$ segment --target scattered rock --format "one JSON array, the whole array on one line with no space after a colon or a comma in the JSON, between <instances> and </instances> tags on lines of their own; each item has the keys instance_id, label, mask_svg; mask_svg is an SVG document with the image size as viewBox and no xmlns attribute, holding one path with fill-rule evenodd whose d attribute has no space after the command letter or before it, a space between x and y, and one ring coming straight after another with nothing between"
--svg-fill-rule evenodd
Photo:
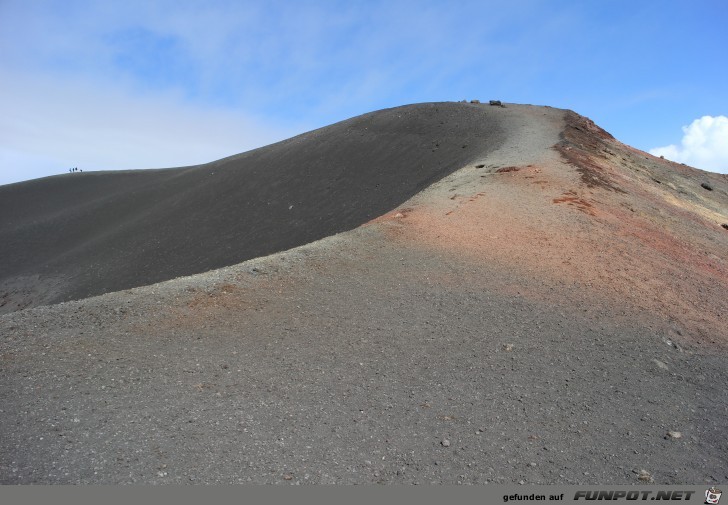
<instances>
[{"instance_id":1,"label":"scattered rock","mask_svg":"<svg viewBox=\"0 0 728 505\"><path fill-rule=\"evenodd\" d=\"M721 225L724 229L728 230L728 223L722 223Z\"/></svg>"},{"instance_id":2,"label":"scattered rock","mask_svg":"<svg viewBox=\"0 0 728 505\"><path fill-rule=\"evenodd\" d=\"M289 481L293 479L293 476L289 474L284 474L283 477L284 480Z\"/></svg>"},{"instance_id":3,"label":"scattered rock","mask_svg":"<svg viewBox=\"0 0 728 505\"><path fill-rule=\"evenodd\" d=\"M494 106L505 107L500 100L490 100L489 103L489 105Z\"/></svg>"},{"instance_id":4,"label":"scattered rock","mask_svg":"<svg viewBox=\"0 0 728 505\"><path fill-rule=\"evenodd\" d=\"M483 168L486 166L483 164L480 164L476 165L476 168Z\"/></svg>"},{"instance_id":5,"label":"scattered rock","mask_svg":"<svg viewBox=\"0 0 728 505\"><path fill-rule=\"evenodd\" d=\"M502 350L506 352L512 352L514 347L514 345L512 344L503 344L502 346Z\"/></svg>"},{"instance_id":6,"label":"scattered rock","mask_svg":"<svg viewBox=\"0 0 728 505\"><path fill-rule=\"evenodd\" d=\"M480 100L476 99L474 99L470 101L470 103L475 104L479 104L481 103Z\"/></svg>"},{"instance_id":7,"label":"scattered rock","mask_svg":"<svg viewBox=\"0 0 728 505\"><path fill-rule=\"evenodd\" d=\"M444 447L450 447L451 443L448 439L444 439L441 441L441 445Z\"/></svg>"},{"instance_id":8,"label":"scattered rock","mask_svg":"<svg viewBox=\"0 0 728 505\"><path fill-rule=\"evenodd\" d=\"M661 361L656 359L651 360L657 365L657 367L663 370L667 370L669 369L668 365Z\"/></svg>"},{"instance_id":9,"label":"scattered rock","mask_svg":"<svg viewBox=\"0 0 728 505\"><path fill-rule=\"evenodd\" d=\"M711 191L713 190L712 186L708 183L707 182L703 182L700 186L709 191Z\"/></svg>"},{"instance_id":10,"label":"scattered rock","mask_svg":"<svg viewBox=\"0 0 728 505\"><path fill-rule=\"evenodd\" d=\"M655 481L654 480L651 474L647 471L643 469L640 469L638 473L638 479L643 482L647 482L651 483Z\"/></svg>"},{"instance_id":11,"label":"scattered rock","mask_svg":"<svg viewBox=\"0 0 728 505\"><path fill-rule=\"evenodd\" d=\"M681 351L682 351L682 348L676 343L671 340L667 339L665 339L665 343L670 347L676 350ZM679 330L675 330L675 331L678 335L682 335L681 331Z\"/></svg>"},{"instance_id":12,"label":"scattered rock","mask_svg":"<svg viewBox=\"0 0 728 505\"><path fill-rule=\"evenodd\" d=\"M668 431L664 438L667 439L678 439L682 438L682 433L678 431Z\"/></svg>"},{"instance_id":13,"label":"scattered rock","mask_svg":"<svg viewBox=\"0 0 728 505\"><path fill-rule=\"evenodd\" d=\"M507 166L509 167L504 167L497 170L496 169L496 173L501 173L514 172L520 170L518 167L512 166Z\"/></svg>"},{"instance_id":14,"label":"scattered rock","mask_svg":"<svg viewBox=\"0 0 728 505\"><path fill-rule=\"evenodd\" d=\"M394 218L401 219L399 218L404 218L404 214L400 212L399 212L394 215Z\"/></svg>"},{"instance_id":15,"label":"scattered rock","mask_svg":"<svg viewBox=\"0 0 728 505\"><path fill-rule=\"evenodd\" d=\"M527 465L530 467L536 467L537 465L535 462L531 462Z\"/></svg>"}]
</instances>

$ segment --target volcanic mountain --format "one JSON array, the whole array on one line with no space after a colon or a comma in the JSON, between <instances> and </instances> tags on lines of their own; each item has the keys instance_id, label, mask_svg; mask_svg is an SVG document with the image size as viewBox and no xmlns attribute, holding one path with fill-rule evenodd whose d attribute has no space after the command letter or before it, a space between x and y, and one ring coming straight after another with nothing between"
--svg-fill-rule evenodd
<instances>
[{"instance_id":1,"label":"volcanic mountain","mask_svg":"<svg viewBox=\"0 0 728 505\"><path fill-rule=\"evenodd\" d=\"M69 174L0 187L0 368L0 483L412 483L717 484L728 480L728 177L673 163L626 146L586 118L567 110L515 104L432 103L405 106L366 114L279 143L208 164L174 169Z\"/></svg>"},{"instance_id":2,"label":"volcanic mountain","mask_svg":"<svg viewBox=\"0 0 728 505\"><path fill-rule=\"evenodd\" d=\"M4 311L83 298L219 268L294 247L353 228L390 211L426 187L500 145L505 137L497 112L450 103L401 107L367 114L266 147L204 165L175 169L67 174L0 187L0 257L0 296L4 296Z\"/></svg>"}]
</instances>

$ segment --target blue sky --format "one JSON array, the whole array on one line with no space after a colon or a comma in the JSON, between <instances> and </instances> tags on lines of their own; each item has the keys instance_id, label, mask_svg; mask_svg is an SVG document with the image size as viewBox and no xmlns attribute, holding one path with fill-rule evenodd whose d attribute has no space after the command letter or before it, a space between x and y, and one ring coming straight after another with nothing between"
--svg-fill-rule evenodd
<instances>
[{"instance_id":1,"label":"blue sky","mask_svg":"<svg viewBox=\"0 0 728 505\"><path fill-rule=\"evenodd\" d=\"M0 173L0 184L60 173L75 165L84 170L153 168L194 164L218 159L373 110L415 102L497 99L572 109L593 119L623 142L706 169L728 172L728 3L724 0L660 1L623 0L421 1L124 1L0 1Z\"/></svg>"}]
</instances>

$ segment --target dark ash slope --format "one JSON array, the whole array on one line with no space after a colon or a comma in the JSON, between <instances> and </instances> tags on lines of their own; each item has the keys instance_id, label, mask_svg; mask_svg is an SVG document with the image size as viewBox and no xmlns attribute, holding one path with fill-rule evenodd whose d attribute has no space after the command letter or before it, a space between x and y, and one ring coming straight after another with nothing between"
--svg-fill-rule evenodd
<instances>
[{"instance_id":1,"label":"dark ash slope","mask_svg":"<svg viewBox=\"0 0 728 505\"><path fill-rule=\"evenodd\" d=\"M390 210L424 188L475 158L500 146L505 133L498 120L500 109L455 102L405 106L366 114L256 150L200 166L159 170L68 174L0 187L0 313L37 305L87 297L214 269L300 245L355 227Z\"/></svg>"}]
</instances>

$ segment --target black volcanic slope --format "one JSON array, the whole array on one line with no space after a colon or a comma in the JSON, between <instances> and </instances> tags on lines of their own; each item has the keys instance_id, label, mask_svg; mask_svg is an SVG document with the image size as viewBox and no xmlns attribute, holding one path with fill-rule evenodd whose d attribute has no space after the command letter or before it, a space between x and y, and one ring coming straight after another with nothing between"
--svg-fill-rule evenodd
<instances>
[{"instance_id":1,"label":"black volcanic slope","mask_svg":"<svg viewBox=\"0 0 728 505\"><path fill-rule=\"evenodd\" d=\"M25 307L82 298L206 271L301 245L355 227L389 211L429 185L467 164L476 157L499 147L505 134L499 121L500 109L462 103L437 103L406 106L369 113L262 148L203 165L173 169L66 174L0 187L0 312L10 312Z\"/></svg>"}]
</instances>

